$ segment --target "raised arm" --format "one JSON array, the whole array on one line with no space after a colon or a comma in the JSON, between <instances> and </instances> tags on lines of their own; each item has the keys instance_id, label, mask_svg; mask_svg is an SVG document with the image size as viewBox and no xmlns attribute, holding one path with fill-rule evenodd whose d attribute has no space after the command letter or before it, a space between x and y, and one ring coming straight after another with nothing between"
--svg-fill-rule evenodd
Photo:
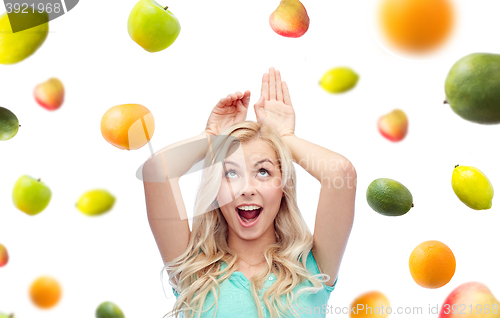
<instances>
[{"instance_id":1,"label":"raised arm","mask_svg":"<svg viewBox=\"0 0 500 318\"><path fill-rule=\"evenodd\" d=\"M256 115L260 122L275 126L280 133L285 143L289 148L295 161L321 183L321 188L315 224L314 234L313 253L321 272L330 276L330 280L325 285L332 286L336 280L342 259L352 227L354 216L354 209L357 175L352 163L342 155L297 137L294 132L295 118L287 84L281 81L281 74L270 67L269 74L264 74L262 82L261 100L255 106Z\"/></svg>"},{"instance_id":2,"label":"raised arm","mask_svg":"<svg viewBox=\"0 0 500 318\"><path fill-rule=\"evenodd\" d=\"M158 151L145 162L141 172L144 185L147 213L149 223L164 263L169 262L179 256L186 250L191 233L184 203L179 186L179 178L190 170L192 166L203 159L208 150L209 145L208 140L227 127L245 119L249 100L250 92L246 90L245 94L238 92L221 99L214 108L210 116L205 130L200 134L188 139L172 144Z\"/></svg>"}]
</instances>

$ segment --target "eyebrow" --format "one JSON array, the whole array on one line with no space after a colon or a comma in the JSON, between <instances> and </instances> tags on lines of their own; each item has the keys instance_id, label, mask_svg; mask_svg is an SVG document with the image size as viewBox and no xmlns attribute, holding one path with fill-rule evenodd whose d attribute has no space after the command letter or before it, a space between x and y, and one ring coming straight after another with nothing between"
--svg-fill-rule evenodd
<instances>
[{"instance_id":1,"label":"eyebrow","mask_svg":"<svg viewBox=\"0 0 500 318\"><path fill-rule=\"evenodd\" d=\"M267 159L263 159L256 162L258 163L255 163L254 167L260 165L262 163L267 161L268 162L271 164L273 164L272 161L266 158Z\"/></svg>"},{"instance_id":2,"label":"eyebrow","mask_svg":"<svg viewBox=\"0 0 500 318\"><path fill-rule=\"evenodd\" d=\"M224 161L225 164L231 164L239 168L239 165L231 161Z\"/></svg>"},{"instance_id":3,"label":"eyebrow","mask_svg":"<svg viewBox=\"0 0 500 318\"><path fill-rule=\"evenodd\" d=\"M257 162L254 166L254 167L262 163L267 161L268 162L272 164L273 164L271 160L266 158L264 159L263 159ZM226 164L231 164L239 168L240 167L237 163L227 160L223 162Z\"/></svg>"}]
</instances>

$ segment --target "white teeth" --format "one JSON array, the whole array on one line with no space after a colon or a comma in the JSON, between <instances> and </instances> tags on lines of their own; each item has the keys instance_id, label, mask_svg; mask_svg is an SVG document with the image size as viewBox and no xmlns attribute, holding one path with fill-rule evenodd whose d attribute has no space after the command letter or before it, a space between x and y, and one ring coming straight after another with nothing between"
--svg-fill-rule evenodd
<instances>
[{"instance_id":1,"label":"white teeth","mask_svg":"<svg viewBox=\"0 0 500 318\"><path fill-rule=\"evenodd\" d=\"M242 206L238 207L238 209L243 210L248 210L246 211L251 210L260 209L260 207L255 205L251 206Z\"/></svg>"}]
</instances>

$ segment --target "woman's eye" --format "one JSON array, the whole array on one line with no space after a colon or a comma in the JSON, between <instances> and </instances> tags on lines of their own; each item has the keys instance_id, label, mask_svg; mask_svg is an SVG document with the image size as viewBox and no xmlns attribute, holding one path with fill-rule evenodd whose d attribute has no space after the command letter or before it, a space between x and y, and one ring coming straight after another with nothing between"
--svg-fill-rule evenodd
<instances>
[{"instance_id":1,"label":"woman's eye","mask_svg":"<svg viewBox=\"0 0 500 318\"><path fill-rule=\"evenodd\" d=\"M235 170L230 170L225 173L225 177L227 177L231 174L234 173L233 177L234 176L236 176L236 174Z\"/></svg>"},{"instance_id":2,"label":"woman's eye","mask_svg":"<svg viewBox=\"0 0 500 318\"><path fill-rule=\"evenodd\" d=\"M264 170L263 168L259 170L259 172L263 172L267 173L268 176L269 174L269 173L265 168ZM260 176L264 176L266 175L262 175Z\"/></svg>"}]
</instances>

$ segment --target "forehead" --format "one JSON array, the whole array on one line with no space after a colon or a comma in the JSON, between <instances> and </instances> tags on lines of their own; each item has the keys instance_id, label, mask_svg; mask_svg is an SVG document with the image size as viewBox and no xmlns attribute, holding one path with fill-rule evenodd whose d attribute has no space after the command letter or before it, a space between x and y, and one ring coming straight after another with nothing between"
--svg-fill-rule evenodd
<instances>
[{"instance_id":1,"label":"forehead","mask_svg":"<svg viewBox=\"0 0 500 318\"><path fill-rule=\"evenodd\" d=\"M232 146L234 147L238 147L232 154L225 159L233 161L237 160L239 161L246 160L253 160L255 161L262 158L270 158L273 162L277 162L277 156L274 150L269 144L262 140L258 139L254 139L254 140L244 143Z\"/></svg>"}]
</instances>

